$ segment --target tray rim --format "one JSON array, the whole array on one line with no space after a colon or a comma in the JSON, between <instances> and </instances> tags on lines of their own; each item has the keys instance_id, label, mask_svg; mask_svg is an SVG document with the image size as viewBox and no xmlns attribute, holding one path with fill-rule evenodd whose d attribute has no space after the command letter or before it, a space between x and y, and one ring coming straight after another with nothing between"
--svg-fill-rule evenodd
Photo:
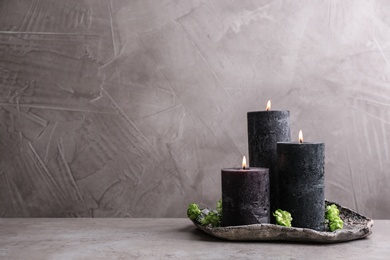
<instances>
[{"instance_id":1,"label":"tray rim","mask_svg":"<svg viewBox=\"0 0 390 260\"><path fill-rule=\"evenodd\" d=\"M345 228L331 232L332 231L318 231L313 229L307 228L287 227L268 223L237 226L215 227L200 225L197 221L192 221L195 226L204 232L210 235L223 240L228 241L282 241L314 243L334 243L345 242L364 238L372 234L372 229L374 222L374 220L358 213L353 210L339 204L340 203L325 200L326 204L334 204L336 205L344 210L352 212L365 221L365 224L361 224L355 225L356 229ZM250 236L239 239L235 239L228 235L238 231L246 232ZM266 235L271 231L278 233L278 236L268 236ZM253 237L257 232L261 232L265 233L265 236L257 236ZM284 236L279 236L280 235L286 235Z\"/></svg>"}]
</instances>

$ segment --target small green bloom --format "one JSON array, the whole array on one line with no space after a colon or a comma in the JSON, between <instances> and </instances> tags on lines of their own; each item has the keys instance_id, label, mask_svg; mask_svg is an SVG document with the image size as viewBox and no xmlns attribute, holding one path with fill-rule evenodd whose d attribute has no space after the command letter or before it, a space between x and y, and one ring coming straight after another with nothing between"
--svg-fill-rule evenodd
<instances>
[{"instance_id":1,"label":"small green bloom","mask_svg":"<svg viewBox=\"0 0 390 260\"><path fill-rule=\"evenodd\" d=\"M329 228L332 232L338 229L342 229L343 227L343 222L339 215L340 212L335 204L331 204L333 205L329 205L326 207L325 218L325 222L327 222Z\"/></svg>"},{"instance_id":2,"label":"small green bloom","mask_svg":"<svg viewBox=\"0 0 390 260\"><path fill-rule=\"evenodd\" d=\"M222 216L222 199L221 199L217 201L216 205L216 209L218 213Z\"/></svg>"},{"instance_id":3,"label":"small green bloom","mask_svg":"<svg viewBox=\"0 0 390 260\"><path fill-rule=\"evenodd\" d=\"M194 203L190 203L192 204L189 204L187 211L187 216L192 220L196 220L201 213L201 211L198 206L198 205Z\"/></svg>"},{"instance_id":4,"label":"small green bloom","mask_svg":"<svg viewBox=\"0 0 390 260\"><path fill-rule=\"evenodd\" d=\"M281 210L282 209L277 209L273 214L273 216L275 216L277 224L282 226L291 227L291 221L294 219L291 216L291 214L289 212Z\"/></svg>"}]
</instances>

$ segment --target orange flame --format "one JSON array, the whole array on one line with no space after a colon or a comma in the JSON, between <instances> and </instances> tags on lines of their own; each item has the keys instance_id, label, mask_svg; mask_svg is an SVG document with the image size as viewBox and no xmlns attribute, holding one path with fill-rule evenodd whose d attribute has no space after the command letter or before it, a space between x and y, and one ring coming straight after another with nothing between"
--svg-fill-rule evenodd
<instances>
[{"instance_id":1,"label":"orange flame","mask_svg":"<svg viewBox=\"0 0 390 260\"><path fill-rule=\"evenodd\" d=\"M270 111L271 109L271 102L269 99L266 106L266 111Z\"/></svg>"},{"instance_id":2,"label":"orange flame","mask_svg":"<svg viewBox=\"0 0 390 260\"><path fill-rule=\"evenodd\" d=\"M243 156L242 164L242 168L245 169L246 167L246 158L247 157Z\"/></svg>"},{"instance_id":3,"label":"orange flame","mask_svg":"<svg viewBox=\"0 0 390 260\"><path fill-rule=\"evenodd\" d=\"M303 137L302 130L300 130L299 133L299 143L303 143Z\"/></svg>"}]
</instances>

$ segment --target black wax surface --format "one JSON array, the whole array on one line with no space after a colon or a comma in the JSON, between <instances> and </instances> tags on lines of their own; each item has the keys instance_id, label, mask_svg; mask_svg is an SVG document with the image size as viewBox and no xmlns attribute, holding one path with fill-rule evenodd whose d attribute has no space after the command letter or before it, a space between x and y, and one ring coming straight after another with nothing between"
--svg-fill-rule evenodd
<instances>
[{"instance_id":1,"label":"black wax surface","mask_svg":"<svg viewBox=\"0 0 390 260\"><path fill-rule=\"evenodd\" d=\"M320 231L324 230L325 205L324 190L324 169L325 147L324 143L277 143L278 164L277 169L279 176L279 182L280 208L291 213L293 219L292 224L293 227L309 228Z\"/></svg>"},{"instance_id":2,"label":"black wax surface","mask_svg":"<svg viewBox=\"0 0 390 260\"><path fill-rule=\"evenodd\" d=\"M278 178L276 170L277 152L277 142L290 142L291 138L290 129L290 111L278 111L273 110L269 111L247 112L248 134L249 162L250 167L260 167L269 168L270 177L270 208L273 213L278 207ZM273 218L271 222L274 223Z\"/></svg>"},{"instance_id":3,"label":"black wax surface","mask_svg":"<svg viewBox=\"0 0 390 260\"><path fill-rule=\"evenodd\" d=\"M269 203L269 172L267 168L252 168L244 170L243 169L237 168L222 169L221 173L222 183L222 226L232 226L265 223L269 223L270 214Z\"/></svg>"}]
</instances>

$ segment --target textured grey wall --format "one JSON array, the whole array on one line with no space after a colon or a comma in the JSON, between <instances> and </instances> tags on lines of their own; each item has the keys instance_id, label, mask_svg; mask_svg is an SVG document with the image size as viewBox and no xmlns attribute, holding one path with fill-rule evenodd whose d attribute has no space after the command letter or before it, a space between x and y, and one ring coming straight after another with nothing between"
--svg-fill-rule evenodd
<instances>
[{"instance_id":1,"label":"textured grey wall","mask_svg":"<svg viewBox=\"0 0 390 260\"><path fill-rule=\"evenodd\" d=\"M299 129L303 129L305 141L322 141L326 143L326 197L374 218L390 218L390 157L390 30L389 1L316 0L296 1L241 0L233 1L166 1L47 0L1 0L0 5L0 216L24 216L165 217L184 216L187 204L194 201L211 207L220 196L220 168L240 165L242 155L247 154L246 111L263 110L268 99L273 100L273 109L290 109L292 117L292 138L297 139Z\"/></svg>"}]
</instances>

